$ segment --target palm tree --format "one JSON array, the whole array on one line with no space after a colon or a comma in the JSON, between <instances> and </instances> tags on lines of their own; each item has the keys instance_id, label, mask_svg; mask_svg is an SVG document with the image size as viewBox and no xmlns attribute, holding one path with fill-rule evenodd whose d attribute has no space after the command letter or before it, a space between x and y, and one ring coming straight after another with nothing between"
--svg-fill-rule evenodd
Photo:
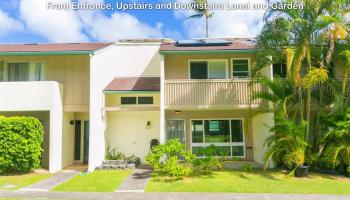
<instances>
[{"instance_id":1,"label":"palm tree","mask_svg":"<svg viewBox=\"0 0 350 200\"><path fill-rule=\"evenodd\" d=\"M348 29L345 13L349 11L345 8L350 4L345 0L336 0L335 2L330 0L285 0L281 3L304 3L304 9L271 9L267 11L264 18L265 24L263 30L258 39L258 43L263 49L270 50L265 52L270 53L272 48L279 51L279 53L285 52L284 57L280 56L282 61L287 61L287 77L292 84L296 93L299 97L300 110L299 112L300 118L305 120L307 124L305 139L308 139L310 129L311 107L311 95L312 87L304 87L303 81L308 80L303 78L305 71L308 77L313 77L311 73L315 72L313 65L323 68L325 58L328 65L333 59L334 43L336 38L344 38ZM323 56L323 50L314 51L321 48L324 43L328 43L327 56ZM315 82L320 82L325 81L320 79Z\"/></svg>"},{"instance_id":2,"label":"palm tree","mask_svg":"<svg viewBox=\"0 0 350 200\"><path fill-rule=\"evenodd\" d=\"M344 96L346 95L346 91L347 83L350 71L350 50L343 50L337 57L337 59L339 66L343 66L344 67L341 91L341 95Z\"/></svg>"},{"instance_id":3,"label":"palm tree","mask_svg":"<svg viewBox=\"0 0 350 200\"><path fill-rule=\"evenodd\" d=\"M204 16L205 17L206 27L206 38L210 37L209 36L208 29L208 22L209 18L213 16L214 13L212 12L208 9L207 10L205 5L209 4L208 3L208 0L193 0L192 4L196 9L193 10L197 13L196 14L189 16L188 19L191 18L200 18Z\"/></svg>"},{"instance_id":4,"label":"palm tree","mask_svg":"<svg viewBox=\"0 0 350 200\"><path fill-rule=\"evenodd\" d=\"M287 105L289 104L289 100L291 100L293 96L293 92L292 87L289 81L285 79L278 77L274 78L276 79L271 80L265 77L260 77L258 78L254 81L260 83L266 87L267 87L267 90L259 91L261 92L254 93L250 100L254 101L256 99L262 99L271 102L273 105L273 110L268 109L266 110L259 110L258 113L267 112L272 112L276 115L287 117Z\"/></svg>"},{"instance_id":5,"label":"palm tree","mask_svg":"<svg viewBox=\"0 0 350 200\"><path fill-rule=\"evenodd\" d=\"M288 119L283 116L277 115L275 118L275 126L270 129L270 131L276 133L266 138L265 145L268 149L265 155L265 168L273 161L276 163L280 163L288 167L288 169L292 169L292 173L296 168L303 166L305 161L305 150L308 144L304 139L304 135L306 124L306 122L296 123L294 119Z\"/></svg>"},{"instance_id":6,"label":"palm tree","mask_svg":"<svg viewBox=\"0 0 350 200\"><path fill-rule=\"evenodd\" d=\"M324 140L327 146L325 152L326 158L335 164L336 164L337 161L340 161L347 165L346 172L349 177L350 175L350 107L347 112L347 116L344 120L337 122L335 127L330 129L328 133L325 135Z\"/></svg>"}]
</instances>

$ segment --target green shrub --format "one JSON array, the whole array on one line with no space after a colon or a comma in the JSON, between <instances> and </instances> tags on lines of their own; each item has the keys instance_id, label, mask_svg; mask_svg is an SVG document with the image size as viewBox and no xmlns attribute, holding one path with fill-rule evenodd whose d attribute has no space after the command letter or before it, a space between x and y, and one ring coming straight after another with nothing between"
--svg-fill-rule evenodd
<instances>
[{"instance_id":1,"label":"green shrub","mask_svg":"<svg viewBox=\"0 0 350 200\"><path fill-rule=\"evenodd\" d=\"M121 160L125 161L126 159L125 153L124 155L121 151L120 153L117 148L110 149L110 146L109 148L108 146L107 151L105 158L107 160Z\"/></svg>"},{"instance_id":2,"label":"green shrub","mask_svg":"<svg viewBox=\"0 0 350 200\"><path fill-rule=\"evenodd\" d=\"M185 151L185 145L181 143L178 139L175 140L169 140L166 144L162 144L155 146L149 154L145 158L146 162L154 168L155 172L161 175L169 175L175 178L183 177L192 173L192 162L195 157L192 153Z\"/></svg>"},{"instance_id":3,"label":"green shrub","mask_svg":"<svg viewBox=\"0 0 350 200\"><path fill-rule=\"evenodd\" d=\"M200 149L198 152L200 155L205 155L205 157L203 158L198 158L194 160L193 164L195 168L196 174L207 174L212 172L212 170L218 170L222 169L223 166L222 159L219 158L219 156L222 156L222 153L218 151L217 147L215 145L211 145L211 146Z\"/></svg>"},{"instance_id":4,"label":"green shrub","mask_svg":"<svg viewBox=\"0 0 350 200\"><path fill-rule=\"evenodd\" d=\"M44 133L42 125L38 119L31 117L6 117L0 116L0 173L7 172L27 172L33 169L40 167L41 162L41 158L43 138Z\"/></svg>"},{"instance_id":5,"label":"green shrub","mask_svg":"<svg viewBox=\"0 0 350 200\"><path fill-rule=\"evenodd\" d=\"M138 166L142 163L141 162L140 158L134 155L131 156L127 157L126 156L126 160L128 164L136 164L134 165Z\"/></svg>"},{"instance_id":6,"label":"green shrub","mask_svg":"<svg viewBox=\"0 0 350 200\"><path fill-rule=\"evenodd\" d=\"M245 164L241 166L241 171L244 172L252 172L253 168L253 165L249 163L245 163Z\"/></svg>"}]
</instances>

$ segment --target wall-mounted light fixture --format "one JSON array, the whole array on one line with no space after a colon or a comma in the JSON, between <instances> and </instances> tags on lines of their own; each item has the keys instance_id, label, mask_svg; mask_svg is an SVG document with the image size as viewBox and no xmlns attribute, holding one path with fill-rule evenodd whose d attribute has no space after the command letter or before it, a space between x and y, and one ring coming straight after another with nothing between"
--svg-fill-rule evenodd
<instances>
[{"instance_id":1,"label":"wall-mounted light fixture","mask_svg":"<svg viewBox=\"0 0 350 200\"><path fill-rule=\"evenodd\" d=\"M180 114L182 112L179 110L175 110L175 114Z\"/></svg>"},{"instance_id":2,"label":"wall-mounted light fixture","mask_svg":"<svg viewBox=\"0 0 350 200\"><path fill-rule=\"evenodd\" d=\"M70 120L70 125L74 125L74 120Z\"/></svg>"},{"instance_id":3,"label":"wall-mounted light fixture","mask_svg":"<svg viewBox=\"0 0 350 200\"><path fill-rule=\"evenodd\" d=\"M147 126L146 124L147 129L150 129L151 123L150 121L147 121Z\"/></svg>"}]
</instances>

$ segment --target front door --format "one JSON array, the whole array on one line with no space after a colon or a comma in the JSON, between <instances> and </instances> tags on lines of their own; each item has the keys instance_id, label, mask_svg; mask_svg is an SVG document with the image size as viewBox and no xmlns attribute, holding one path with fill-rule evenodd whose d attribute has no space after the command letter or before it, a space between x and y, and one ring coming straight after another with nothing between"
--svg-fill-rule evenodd
<instances>
[{"instance_id":1,"label":"front door","mask_svg":"<svg viewBox=\"0 0 350 200\"><path fill-rule=\"evenodd\" d=\"M167 129L166 137L167 141L171 139L179 139L181 143L185 144L185 120L181 119L168 119L166 125L167 123L166 131Z\"/></svg>"},{"instance_id":2,"label":"front door","mask_svg":"<svg viewBox=\"0 0 350 200\"><path fill-rule=\"evenodd\" d=\"M75 127L74 134L75 132L74 141L74 160L76 161L80 161L81 145L81 122L80 120L76 120L75 122L74 120Z\"/></svg>"},{"instance_id":3,"label":"front door","mask_svg":"<svg viewBox=\"0 0 350 200\"><path fill-rule=\"evenodd\" d=\"M88 163L89 151L89 121L84 121L84 143L83 148L84 146L83 151L83 161L86 165Z\"/></svg>"}]
</instances>

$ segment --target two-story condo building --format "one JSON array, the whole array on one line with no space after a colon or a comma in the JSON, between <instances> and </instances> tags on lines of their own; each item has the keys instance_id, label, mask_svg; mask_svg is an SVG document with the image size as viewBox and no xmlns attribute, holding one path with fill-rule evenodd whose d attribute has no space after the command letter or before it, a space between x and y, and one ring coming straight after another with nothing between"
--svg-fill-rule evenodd
<instances>
[{"instance_id":1,"label":"two-story condo building","mask_svg":"<svg viewBox=\"0 0 350 200\"><path fill-rule=\"evenodd\" d=\"M252 110L269 105L259 100L251 101L250 97L256 91L264 89L260 84L250 84L251 68L255 61L255 41L250 39L207 40L174 41L166 39L146 39L144 40L123 40L116 43L27 44L12 44L0 45L0 115L11 116L34 116L40 119L45 128L44 149L42 157L42 166L54 172L77 162L88 163L90 172L102 163L107 148L115 148L129 156L134 154L144 160L150 149L150 140L157 139L162 143L173 138L177 138L186 145L187 149L197 154L199 149L214 144L225 155L263 163L264 139L270 135L269 127L273 126L273 114L251 115ZM273 79L271 66L258 72Z\"/></svg>"}]
</instances>

